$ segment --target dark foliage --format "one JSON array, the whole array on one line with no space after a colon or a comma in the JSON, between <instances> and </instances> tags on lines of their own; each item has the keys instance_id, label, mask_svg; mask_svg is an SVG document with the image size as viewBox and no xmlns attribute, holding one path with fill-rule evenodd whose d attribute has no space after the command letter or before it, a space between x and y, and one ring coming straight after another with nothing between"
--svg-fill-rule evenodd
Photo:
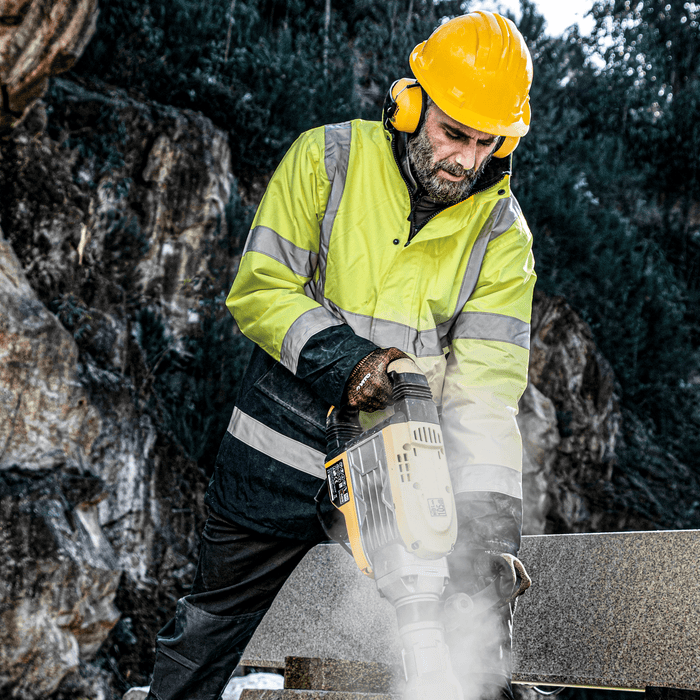
<instances>
[{"instance_id":1,"label":"dark foliage","mask_svg":"<svg viewBox=\"0 0 700 700\"><path fill-rule=\"evenodd\" d=\"M627 438L619 451L615 499L616 507L635 510L652 527L698 527L693 491L697 479L700 426L700 297L698 293L698 266L700 262L700 222L696 159L690 156L700 145L695 102L700 96L697 63L689 59L698 41L698 17L679 3L670 3L639 3L597 3L593 11L598 27L592 38L581 38L575 30L561 38L546 37L532 5L525 0L521 27L532 48L536 77L532 92L533 127L516 154L514 185L534 233L540 290L565 296L591 325L599 348L612 363L622 388L622 404L626 410ZM667 492L674 482L687 485L675 495Z\"/></svg>"},{"instance_id":2,"label":"dark foliage","mask_svg":"<svg viewBox=\"0 0 700 700\"><path fill-rule=\"evenodd\" d=\"M642 438L628 439L619 456L619 477L625 485L624 506L634 507L635 473L652 473L677 462L697 473L700 439L700 184L698 180L700 43L696 7L681 0L631 2L601 0L591 9L597 25L591 37L581 37L575 28L561 37L549 37L532 1L522 0L521 30L530 43L535 65L532 130L516 151L514 185L534 233L540 289L565 296L591 325L598 345L612 363L622 388L622 404L655 447L651 451ZM92 75L163 103L199 110L229 132L236 172L246 182L270 172L299 131L320 124L354 117L377 118L387 86L398 77L409 74L408 53L442 18L468 9L469 2L410 0L332 2L330 15L323 0L216 0L206 3L195 0L113 0L103 6L96 35L75 72ZM153 399L166 417L168 402L182 400L183 385L196 380L198 363L208 361L194 339L187 365L170 357L165 338L154 350ZM683 510L672 513L639 505L656 527L698 524L691 495ZM209 406L189 402L203 422ZM179 435L207 428L195 424L173 430ZM107 161L116 142L99 145ZM218 337L214 317L205 331ZM187 449L196 455L205 448L191 445ZM178 389L175 377L190 377Z\"/></svg>"}]
</instances>

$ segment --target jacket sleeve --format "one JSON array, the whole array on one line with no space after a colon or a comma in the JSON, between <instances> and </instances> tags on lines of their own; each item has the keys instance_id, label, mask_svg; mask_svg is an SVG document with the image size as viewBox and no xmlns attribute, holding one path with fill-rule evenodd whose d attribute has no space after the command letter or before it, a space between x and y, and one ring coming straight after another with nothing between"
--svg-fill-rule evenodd
<instances>
[{"instance_id":1,"label":"jacket sleeve","mask_svg":"<svg viewBox=\"0 0 700 700\"><path fill-rule=\"evenodd\" d=\"M443 431L455 495L482 492L500 493L518 500L522 498L522 446L516 418L519 400L527 384L531 308L535 277L531 234L519 210L511 225L488 243L476 286L453 325L451 348L448 358L443 389Z\"/></svg>"},{"instance_id":2,"label":"jacket sleeve","mask_svg":"<svg viewBox=\"0 0 700 700\"><path fill-rule=\"evenodd\" d=\"M326 172L324 130L320 128L303 134L292 146L273 175L254 219L235 280L226 302L241 331L270 355L298 377L309 382L314 392L330 404L339 404L348 377L357 362L376 348L373 343L356 335L350 327L306 293L306 285L318 277L320 225L325 213L332 185Z\"/></svg>"}]
</instances>

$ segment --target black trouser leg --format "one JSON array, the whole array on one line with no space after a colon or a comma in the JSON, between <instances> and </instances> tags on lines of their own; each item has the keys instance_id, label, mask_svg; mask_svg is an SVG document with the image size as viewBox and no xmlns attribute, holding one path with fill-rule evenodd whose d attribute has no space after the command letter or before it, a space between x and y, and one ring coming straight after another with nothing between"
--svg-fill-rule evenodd
<instances>
[{"instance_id":1,"label":"black trouser leg","mask_svg":"<svg viewBox=\"0 0 700 700\"><path fill-rule=\"evenodd\" d=\"M175 617L158 634L156 640L156 658L149 697L158 700L216 700L224 689L246 645L283 584L303 557L316 543L260 535L211 513L207 521L202 536L202 544L198 566L191 594L178 601Z\"/></svg>"}]
</instances>

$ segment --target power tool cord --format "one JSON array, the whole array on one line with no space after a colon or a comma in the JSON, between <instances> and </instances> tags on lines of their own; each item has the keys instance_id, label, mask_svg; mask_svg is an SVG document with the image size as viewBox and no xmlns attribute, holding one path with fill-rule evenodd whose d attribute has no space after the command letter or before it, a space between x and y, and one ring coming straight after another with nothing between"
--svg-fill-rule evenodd
<instances>
[{"instance_id":1,"label":"power tool cord","mask_svg":"<svg viewBox=\"0 0 700 700\"><path fill-rule=\"evenodd\" d=\"M532 686L532 689L537 693L542 696L554 696L560 694L566 687L557 687L550 691L545 691L537 686Z\"/></svg>"}]
</instances>

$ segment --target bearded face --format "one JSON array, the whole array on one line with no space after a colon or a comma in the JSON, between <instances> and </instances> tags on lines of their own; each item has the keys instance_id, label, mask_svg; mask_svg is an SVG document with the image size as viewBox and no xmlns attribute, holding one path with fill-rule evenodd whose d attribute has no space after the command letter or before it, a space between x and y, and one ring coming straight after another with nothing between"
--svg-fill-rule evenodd
<instances>
[{"instance_id":1,"label":"bearded face","mask_svg":"<svg viewBox=\"0 0 700 700\"><path fill-rule=\"evenodd\" d=\"M495 149L497 138L468 128L452 120L433 103L428 108L426 118L417 134L408 141L408 157L416 177L431 199L446 204L454 204L468 197L476 180L487 165ZM473 167L467 169L457 161L473 163ZM453 177L446 177L445 173Z\"/></svg>"}]
</instances>

